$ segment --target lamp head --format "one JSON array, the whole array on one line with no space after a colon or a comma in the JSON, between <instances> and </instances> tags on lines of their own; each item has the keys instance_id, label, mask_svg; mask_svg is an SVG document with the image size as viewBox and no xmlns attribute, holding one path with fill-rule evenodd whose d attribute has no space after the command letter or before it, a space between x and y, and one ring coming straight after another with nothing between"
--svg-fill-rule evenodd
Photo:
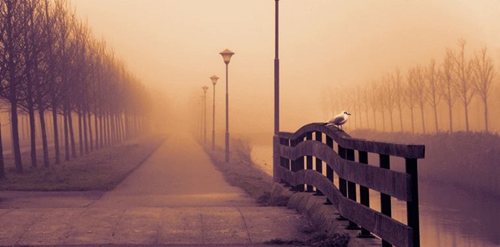
<instances>
[{"instance_id":1,"label":"lamp head","mask_svg":"<svg viewBox=\"0 0 500 247\"><path fill-rule=\"evenodd\" d=\"M213 85L215 86L217 82L217 80L220 78L215 75L214 75L210 77L211 80Z\"/></svg>"},{"instance_id":2,"label":"lamp head","mask_svg":"<svg viewBox=\"0 0 500 247\"><path fill-rule=\"evenodd\" d=\"M202 88L205 94L207 92L208 88L206 85L202 87Z\"/></svg>"},{"instance_id":3,"label":"lamp head","mask_svg":"<svg viewBox=\"0 0 500 247\"><path fill-rule=\"evenodd\" d=\"M225 63L226 64L228 64L229 63L231 58L235 53L227 49L223 50L225 51L220 52L220 53L222 56Z\"/></svg>"}]
</instances>

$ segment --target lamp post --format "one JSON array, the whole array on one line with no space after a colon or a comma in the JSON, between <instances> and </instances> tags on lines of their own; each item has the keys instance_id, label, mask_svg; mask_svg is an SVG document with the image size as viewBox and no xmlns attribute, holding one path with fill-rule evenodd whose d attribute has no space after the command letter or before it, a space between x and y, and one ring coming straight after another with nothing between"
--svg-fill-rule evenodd
<instances>
[{"instance_id":1,"label":"lamp post","mask_svg":"<svg viewBox=\"0 0 500 247\"><path fill-rule=\"evenodd\" d=\"M280 156L278 155L279 149L279 140L278 136L279 132L279 82L280 77L279 74L279 0L275 0L275 48L274 71L274 125L273 148L273 177L275 182L279 182L279 180L276 176L276 171L275 173L274 168L278 166L280 162Z\"/></svg>"},{"instance_id":2,"label":"lamp post","mask_svg":"<svg viewBox=\"0 0 500 247\"><path fill-rule=\"evenodd\" d=\"M211 79L213 86L213 113L212 136L212 150L214 150L215 146L215 88L217 81L220 78L215 75L214 75L209 78Z\"/></svg>"},{"instance_id":3,"label":"lamp post","mask_svg":"<svg viewBox=\"0 0 500 247\"><path fill-rule=\"evenodd\" d=\"M220 52L220 56L221 54L224 62L226 66L226 122L225 143L225 161L229 163L229 126L228 99L228 65L232 56L235 53L227 49L223 50L225 51Z\"/></svg>"},{"instance_id":4,"label":"lamp post","mask_svg":"<svg viewBox=\"0 0 500 247\"><path fill-rule=\"evenodd\" d=\"M207 135L206 126L207 123L206 118L207 120L206 113L206 95L208 88L206 85L202 87L203 93L204 91L203 106L203 112L204 110L203 117L203 121L204 127L203 133L204 137L203 137L205 145L206 143L206 133Z\"/></svg>"}]
</instances>

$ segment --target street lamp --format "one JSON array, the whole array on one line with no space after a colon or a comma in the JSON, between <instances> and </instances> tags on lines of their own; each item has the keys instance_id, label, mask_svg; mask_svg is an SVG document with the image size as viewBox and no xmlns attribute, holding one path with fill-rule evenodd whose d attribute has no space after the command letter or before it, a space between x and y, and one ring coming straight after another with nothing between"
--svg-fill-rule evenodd
<instances>
[{"instance_id":1,"label":"street lamp","mask_svg":"<svg viewBox=\"0 0 500 247\"><path fill-rule=\"evenodd\" d=\"M206 121L207 123L206 118L206 95L208 88L206 85L202 87L204 93L203 104L203 108L204 112L203 115L204 129L203 134L204 132L204 143L206 143Z\"/></svg>"},{"instance_id":2,"label":"street lamp","mask_svg":"<svg viewBox=\"0 0 500 247\"><path fill-rule=\"evenodd\" d=\"M214 75L209 78L211 79L213 86L213 113L212 138L212 150L214 150L215 146L215 86L219 77L218 77L215 75Z\"/></svg>"},{"instance_id":3,"label":"street lamp","mask_svg":"<svg viewBox=\"0 0 500 247\"><path fill-rule=\"evenodd\" d=\"M274 125L273 148L273 177L275 182L279 182L276 171L274 169L280 164L279 145L279 136L278 138L280 124L279 99L279 81L280 77L279 72L279 63L280 65L279 58L279 0L275 0L275 48L274 71Z\"/></svg>"},{"instance_id":4,"label":"street lamp","mask_svg":"<svg viewBox=\"0 0 500 247\"><path fill-rule=\"evenodd\" d=\"M232 56L235 53L227 49L223 50L225 51L220 52L223 58L224 62L226 66L226 122L225 143L225 161L229 163L229 120L228 122L229 117L228 108L228 65Z\"/></svg>"}]
</instances>

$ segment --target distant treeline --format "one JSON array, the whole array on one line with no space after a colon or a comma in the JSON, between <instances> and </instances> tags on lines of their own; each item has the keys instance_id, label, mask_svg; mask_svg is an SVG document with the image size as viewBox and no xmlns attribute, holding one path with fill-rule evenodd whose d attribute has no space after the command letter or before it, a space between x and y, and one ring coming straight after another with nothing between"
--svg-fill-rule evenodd
<instances>
[{"instance_id":1,"label":"distant treeline","mask_svg":"<svg viewBox=\"0 0 500 247\"><path fill-rule=\"evenodd\" d=\"M9 112L10 122L16 173L23 173L23 168L19 138L19 114L28 115L31 153L31 167L37 167L37 151L36 131L40 129L43 149L43 166L50 166L48 142L49 138L53 140L55 156L53 163L60 163L60 140L64 141L64 156L66 160L77 156L76 145L78 143L81 155L110 144L118 142L136 135L146 127L151 102L149 93L137 78L127 71L125 66L106 45L105 41L96 39L87 25L78 20L67 2L63 0L0 0L0 106ZM0 178L4 176L3 154L0 158ZM52 118L48 125L45 116L50 114ZM52 129L50 138L47 134L47 127ZM75 125L78 132L78 140L75 139ZM4 153L0 141L0 154Z\"/></svg>"},{"instance_id":2,"label":"distant treeline","mask_svg":"<svg viewBox=\"0 0 500 247\"><path fill-rule=\"evenodd\" d=\"M469 119L471 102L477 98L482 104L484 110L482 115L483 125L479 128L489 133L489 105L494 82L497 81L495 65L486 47L474 52L473 56L469 57L466 54L466 43L465 39L458 39L458 49L446 48L446 54L441 63L432 58L426 66L416 65L403 72L398 68L379 79L371 81L366 87L356 86L349 88L336 88L335 94L325 95L322 103L324 112L328 113L331 109L333 115L339 111L347 109L352 112L352 120L348 122L350 127L359 128L368 128L380 131L410 131L415 134L417 125L420 133L438 132L445 130L451 133L458 129L453 115L454 107L460 108L460 119L459 124L464 124L466 133L471 130ZM439 122L440 114L444 115L448 119L446 126ZM415 113L419 113L418 119Z\"/></svg>"},{"instance_id":3,"label":"distant treeline","mask_svg":"<svg viewBox=\"0 0 500 247\"><path fill-rule=\"evenodd\" d=\"M429 134L391 133L385 133L368 130L356 130L348 133L353 137L372 140L410 144L424 144L426 149L426 158L418 161L419 177L424 180L428 179L452 185L475 190L479 193L487 192L491 194L500 195L500 166L497 164L500 159L500 136L488 133L456 132L452 134L447 133Z\"/></svg>"}]
</instances>

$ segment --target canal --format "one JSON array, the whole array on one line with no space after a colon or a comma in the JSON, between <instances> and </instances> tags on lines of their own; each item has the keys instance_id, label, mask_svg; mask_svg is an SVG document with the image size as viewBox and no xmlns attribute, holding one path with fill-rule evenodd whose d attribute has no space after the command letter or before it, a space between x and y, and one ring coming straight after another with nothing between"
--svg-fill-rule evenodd
<instances>
[{"instance_id":1,"label":"canal","mask_svg":"<svg viewBox=\"0 0 500 247\"><path fill-rule=\"evenodd\" d=\"M482 246L487 247L500 246L500 196L496 196L485 194L480 191L455 187L447 184L446 181L432 182L419 177L420 220L421 242L421 246L445 246L468 247ZM252 147L252 160L264 171L272 175L272 144L266 145L256 145ZM405 223L406 223L406 205L402 202L393 199L393 217ZM372 208L379 211L379 195L375 193L370 194Z\"/></svg>"}]
</instances>

